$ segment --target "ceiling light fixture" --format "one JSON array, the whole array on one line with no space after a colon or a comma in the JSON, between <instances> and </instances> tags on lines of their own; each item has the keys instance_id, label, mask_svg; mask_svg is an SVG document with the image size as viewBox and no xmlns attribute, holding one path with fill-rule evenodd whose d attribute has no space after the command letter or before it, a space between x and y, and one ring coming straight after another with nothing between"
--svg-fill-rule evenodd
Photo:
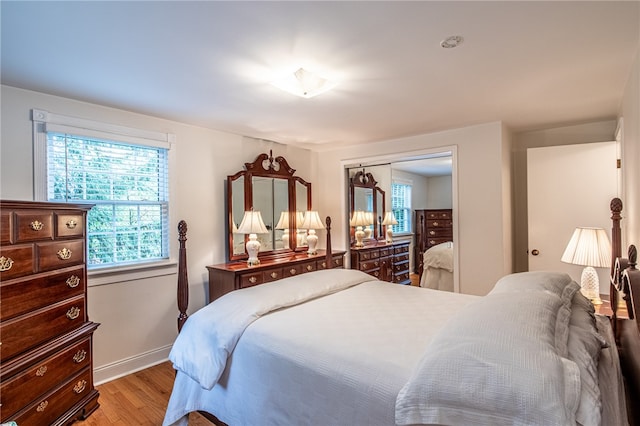
<instances>
[{"instance_id":1,"label":"ceiling light fixture","mask_svg":"<svg viewBox=\"0 0 640 426\"><path fill-rule=\"evenodd\" d=\"M293 73L287 75L283 78L272 82L273 85L289 93L306 98L310 98L325 92L335 87L337 83L331 81L303 68L300 68Z\"/></svg>"},{"instance_id":2,"label":"ceiling light fixture","mask_svg":"<svg viewBox=\"0 0 640 426\"><path fill-rule=\"evenodd\" d=\"M440 46L443 48L447 49L454 48L460 45L464 40L463 36L459 36L455 35L456 36L452 36L448 37L442 41L441 40Z\"/></svg>"}]
</instances>

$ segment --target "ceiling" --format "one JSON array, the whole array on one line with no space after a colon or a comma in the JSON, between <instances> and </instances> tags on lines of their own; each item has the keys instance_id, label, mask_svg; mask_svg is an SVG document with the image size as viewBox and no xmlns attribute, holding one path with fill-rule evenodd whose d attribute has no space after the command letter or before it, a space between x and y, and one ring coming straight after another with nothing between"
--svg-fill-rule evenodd
<instances>
[{"instance_id":1,"label":"ceiling","mask_svg":"<svg viewBox=\"0 0 640 426\"><path fill-rule=\"evenodd\" d=\"M1 1L1 84L62 96L256 138L319 149L386 140L500 120L517 132L615 118L639 41L640 3L636 1L531 1L450 1L260 2L170 1ZM283 72L293 72L302 65L338 82L335 89L308 100L276 89L270 82ZM455 49L442 49L439 42L451 35L461 35L465 41Z\"/></svg>"}]
</instances>

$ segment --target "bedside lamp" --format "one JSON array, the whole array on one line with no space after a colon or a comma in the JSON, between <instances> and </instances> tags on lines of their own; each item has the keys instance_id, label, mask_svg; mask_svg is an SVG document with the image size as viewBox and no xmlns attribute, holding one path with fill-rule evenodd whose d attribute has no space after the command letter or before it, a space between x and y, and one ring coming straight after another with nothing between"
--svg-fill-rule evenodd
<instances>
[{"instance_id":1,"label":"bedside lamp","mask_svg":"<svg viewBox=\"0 0 640 426\"><path fill-rule=\"evenodd\" d=\"M367 226L369 224L366 212L362 211L354 211L353 215L350 221L350 226L356 227L355 236L356 242L355 247L364 247L363 240L365 234L363 230L363 226Z\"/></svg>"},{"instance_id":2,"label":"bedside lamp","mask_svg":"<svg viewBox=\"0 0 640 426\"><path fill-rule=\"evenodd\" d=\"M589 298L594 305L603 304L599 296L599 279L595 267L610 267L611 261L611 246L607 235L604 229L598 228L578 227L575 230L562 256L561 261L567 263L585 266L581 276L581 291L585 297Z\"/></svg>"},{"instance_id":3,"label":"bedside lamp","mask_svg":"<svg viewBox=\"0 0 640 426\"><path fill-rule=\"evenodd\" d=\"M246 211L237 232L244 234L249 234L249 242L248 240L245 247L249 257L246 264L250 266L258 265L260 262L258 258L258 253L260 249L260 243L257 239L257 233L269 233L262 219L260 212L251 210L252 211Z\"/></svg>"},{"instance_id":4,"label":"bedside lamp","mask_svg":"<svg viewBox=\"0 0 640 426\"><path fill-rule=\"evenodd\" d=\"M386 242L388 243L392 243L393 241L393 234L392 225L394 225L398 224L398 223L393 213L393 211L387 211L381 224L386 226Z\"/></svg>"},{"instance_id":5,"label":"bedside lamp","mask_svg":"<svg viewBox=\"0 0 640 426\"><path fill-rule=\"evenodd\" d=\"M284 248L286 249L290 248L289 243L289 211L282 211L278 222L274 229L278 229L283 230L282 240Z\"/></svg>"},{"instance_id":6,"label":"bedside lamp","mask_svg":"<svg viewBox=\"0 0 640 426\"><path fill-rule=\"evenodd\" d=\"M307 211L304 216L304 218L301 227L304 229L308 229L307 241L308 245L308 254L317 254L316 248L318 239L315 229L324 229L324 226L321 220L317 211Z\"/></svg>"}]
</instances>

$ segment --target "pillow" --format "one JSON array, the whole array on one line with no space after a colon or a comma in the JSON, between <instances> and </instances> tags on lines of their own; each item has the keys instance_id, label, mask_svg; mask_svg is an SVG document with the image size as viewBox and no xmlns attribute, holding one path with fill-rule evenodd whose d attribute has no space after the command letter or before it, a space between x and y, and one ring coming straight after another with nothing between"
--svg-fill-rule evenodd
<instances>
[{"instance_id":1,"label":"pillow","mask_svg":"<svg viewBox=\"0 0 640 426\"><path fill-rule=\"evenodd\" d=\"M548 291L557 295L568 302L571 302L575 289L570 276L564 273L549 272L543 271L534 271L511 274L506 276L497 281L490 293L519 292ZM565 292L569 286L569 293Z\"/></svg>"},{"instance_id":2,"label":"pillow","mask_svg":"<svg viewBox=\"0 0 640 426\"><path fill-rule=\"evenodd\" d=\"M565 307L562 299L553 292L544 291L491 293L468 307L444 326L433 338L416 368L396 398L396 423L400 425L421 424L489 424L493 425L574 424L580 391L580 373L575 363L559 355L556 348L558 312ZM568 315L564 320L568 329Z\"/></svg>"}]
</instances>

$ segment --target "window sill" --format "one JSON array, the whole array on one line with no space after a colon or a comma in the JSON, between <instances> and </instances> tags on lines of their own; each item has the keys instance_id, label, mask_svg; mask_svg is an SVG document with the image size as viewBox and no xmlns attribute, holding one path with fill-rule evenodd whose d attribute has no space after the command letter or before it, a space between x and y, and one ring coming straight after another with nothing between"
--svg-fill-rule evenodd
<instances>
[{"instance_id":1,"label":"window sill","mask_svg":"<svg viewBox=\"0 0 640 426\"><path fill-rule=\"evenodd\" d=\"M88 287L106 285L131 281L161 276L172 275L177 275L177 262L172 260L152 262L149 263L115 267L97 268L88 271Z\"/></svg>"}]
</instances>

